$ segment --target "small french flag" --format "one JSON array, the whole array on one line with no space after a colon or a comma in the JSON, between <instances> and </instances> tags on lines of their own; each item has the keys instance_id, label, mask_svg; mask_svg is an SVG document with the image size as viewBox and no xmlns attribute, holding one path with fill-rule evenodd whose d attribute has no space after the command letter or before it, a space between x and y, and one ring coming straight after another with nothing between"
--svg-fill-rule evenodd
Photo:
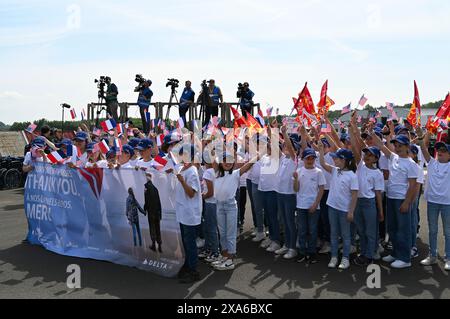
<instances>
[{"instance_id":1,"label":"small french flag","mask_svg":"<svg viewBox=\"0 0 450 319\"><path fill-rule=\"evenodd\" d=\"M115 138L114 141L114 145L117 149L118 155L121 155L122 151L122 143L120 139L119 138Z\"/></svg>"},{"instance_id":2,"label":"small french flag","mask_svg":"<svg viewBox=\"0 0 450 319\"><path fill-rule=\"evenodd\" d=\"M55 164L60 163L63 161L63 157L56 151L54 151L47 155L47 157L51 163Z\"/></svg>"},{"instance_id":3,"label":"small french flag","mask_svg":"<svg viewBox=\"0 0 450 319\"><path fill-rule=\"evenodd\" d=\"M258 120L262 128L263 127L265 126L265 122L263 114L261 108L260 110L259 108L258 113L255 118Z\"/></svg>"},{"instance_id":4,"label":"small french flag","mask_svg":"<svg viewBox=\"0 0 450 319\"><path fill-rule=\"evenodd\" d=\"M160 156L161 155L159 155L155 157L154 161L155 161L157 165L157 169L160 170L162 169L167 165L168 161Z\"/></svg>"},{"instance_id":5,"label":"small french flag","mask_svg":"<svg viewBox=\"0 0 450 319\"><path fill-rule=\"evenodd\" d=\"M116 128L116 123L114 119L109 119L109 120L102 122L101 125L103 129L106 132L108 132L115 129L113 128Z\"/></svg>"},{"instance_id":6,"label":"small french flag","mask_svg":"<svg viewBox=\"0 0 450 319\"><path fill-rule=\"evenodd\" d=\"M37 127L37 125L33 123L29 125L25 131L30 132L28 133L33 133Z\"/></svg>"},{"instance_id":7,"label":"small french flag","mask_svg":"<svg viewBox=\"0 0 450 319\"><path fill-rule=\"evenodd\" d=\"M82 109L81 114L82 121L84 121L86 118L86 114L85 109Z\"/></svg>"},{"instance_id":8,"label":"small french flag","mask_svg":"<svg viewBox=\"0 0 450 319\"><path fill-rule=\"evenodd\" d=\"M72 120L75 120L77 118L76 113L74 108L73 107L70 111L71 116Z\"/></svg>"},{"instance_id":9,"label":"small french flag","mask_svg":"<svg viewBox=\"0 0 450 319\"><path fill-rule=\"evenodd\" d=\"M103 140L99 143L98 144L99 148L102 153L104 154L109 153L107 152L111 149L110 148L108 144L105 140Z\"/></svg>"},{"instance_id":10,"label":"small french flag","mask_svg":"<svg viewBox=\"0 0 450 319\"><path fill-rule=\"evenodd\" d=\"M164 141L164 136L165 135L162 134L158 135L156 139L157 141L157 146L160 147L163 145Z\"/></svg>"},{"instance_id":11,"label":"small french flag","mask_svg":"<svg viewBox=\"0 0 450 319\"><path fill-rule=\"evenodd\" d=\"M123 123L118 123L117 126L117 132L119 136L124 134L125 130L125 127Z\"/></svg>"},{"instance_id":12,"label":"small french flag","mask_svg":"<svg viewBox=\"0 0 450 319\"><path fill-rule=\"evenodd\" d=\"M166 129L166 125L165 121L161 121L160 124L160 129L164 131Z\"/></svg>"},{"instance_id":13,"label":"small french flag","mask_svg":"<svg viewBox=\"0 0 450 319\"><path fill-rule=\"evenodd\" d=\"M81 157L81 153L79 149L74 145L71 145L67 147L67 155L68 157L75 156Z\"/></svg>"},{"instance_id":14,"label":"small french flag","mask_svg":"<svg viewBox=\"0 0 450 319\"><path fill-rule=\"evenodd\" d=\"M181 129L185 127L185 124L182 118L179 118L177 124L177 128Z\"/></svg>"}]
</instances>

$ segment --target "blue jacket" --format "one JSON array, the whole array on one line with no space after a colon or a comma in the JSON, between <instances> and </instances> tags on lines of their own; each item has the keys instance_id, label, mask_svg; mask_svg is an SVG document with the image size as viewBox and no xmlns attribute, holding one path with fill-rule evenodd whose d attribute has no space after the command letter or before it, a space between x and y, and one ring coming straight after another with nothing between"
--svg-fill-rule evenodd
<instances>
[{"instance_id":1,"label":"blue jacket","mask_svg":"<svg viewBox=\"0 0 450 319\"><path fill-rule=\"evenodd\" d=\"M241 107L250 107L253 103L253 101L252 100L255 94L250 90L247 92L245 92L241 99L240 104Z\"/></svg>"},{"instance_id":2,"label":"blue jacket","mask_svg":"<svg viewBox=\"0 0 450 319\"><path fill-rule=\"evenodd\" d=\"M187 89L185 88L180 99L180 106L183 107L187 107L189 102L194 102L195 96L195 92L191 89Z\"/></svg>"},{"instance_id":3,"label":"blue jacket","mask_svg":"<svg viewBox=\"0 0 450 319\"><path fill-rule=\"evenodd\" d=\"M138 104L140 108L147 109L149 108L153 94L153 93L149 88L145 88L144 90L140 92L137 103Z\"/></svg>"}]
</instances>

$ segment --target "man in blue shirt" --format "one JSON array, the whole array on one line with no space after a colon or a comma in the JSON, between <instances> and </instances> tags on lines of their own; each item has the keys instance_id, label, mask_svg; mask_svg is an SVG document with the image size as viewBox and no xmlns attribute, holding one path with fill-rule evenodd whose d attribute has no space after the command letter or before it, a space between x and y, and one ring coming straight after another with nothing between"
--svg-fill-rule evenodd
<instances>
[{"instance_id":1,"label":"man in blue shirt","mask_svg":"<svg viewBox=\"0 0 450 319\"><path fill-rule=\"evenodd\" d=\"M184 90L180 99L179 112L180 117L182 118L186 126L187 122L186 117L186 114L190 106L194 103L195 93L192 89L191 86L192 85L190 81L186 81Z\"/></svg>"},{"instance_id":2,"label":"man in blue shirt","mask_svg":"<svg viewBox=\"0 0 450 319\"><path fill-rule=\"evenodd\" d=\"M148 80L144 82L142 87L140 91L139 90L139 95L137 103L140 109L140 112L143 128L144 133L147 135L149 131L150 122L147 122L146 113L146 112L150 112L150 108L151 100L153 93L151 89L149 87L151 86L152 82L153 81Z\"/></svg>"},{"instance_id":3,"label":"man in blue shirt","mask_svg":"<svg viewBox=\"0 0 450 319\"><path fill-rule=\"evenodd\" d=\"M242 89L239 90L237 96L240 100L240 105L242 114L246 119L247 115L247 112L251 114L252 107L254 103L253 102L253 98L255 94L249 89L249 83L245 82L243 85Z\"/></svg>"},{"instance_id":4,"label":"man in blue shirt","mask_svg":"<svg viewBox=\"0 0 450 319\"><path fill-rule=\"evenodd\" d=\"M200 103L202 99L202 94L204 93L208 94L208 105L205 106L205 120L203 124L203 126L207 125L210 121L211 117L218 116L219 111L219 107L223 102L223 96L221 91L219 87L215 86L215 80L211 79L208 83L209 83L208 90L208 92L204 92L202 91L197 102Z\"/></svg>"}]
</instances>

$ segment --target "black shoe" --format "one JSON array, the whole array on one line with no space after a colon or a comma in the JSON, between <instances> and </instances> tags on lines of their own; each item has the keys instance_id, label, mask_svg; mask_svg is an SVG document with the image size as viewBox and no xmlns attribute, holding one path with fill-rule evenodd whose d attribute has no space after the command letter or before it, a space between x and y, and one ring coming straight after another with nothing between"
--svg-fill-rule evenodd
<instances>
[{"instance_id":1,"label":"black shoe","mask_svg":"<svg viewBox=\"0 0 450 319\"><path fill-rule=\"evenodd\" d=\"M307 256L306 259L307 263L311 264L315 264L318 263L318 259L317 261L316 256L315 254L311 254Z\"/></svg>"},{"instance_id":2,"label":"black shoe","mask_svg":"<svg viewBox=\"0 0 450 319\"><path fill-rule=\"evenodd\" d=\"M30 243L28 239L26 238L20 242L23 244L29 244Z\"/></svg>"},{"instance_id":3,"label":"black shoe","mask_svg":"<svg viewBox=\"0 0 450 319\"><path fill-rule=\"evenodd\" d=\"M184 284L188 284L196 282L200 280L200 273L196 271L188 271L186 275L179 279L179 282Z\"/></svg>"},{"instance_id":4,"label":"black shoe","mask_svg":"<svg viewBox=\"0 0 450 319\"><path fill-rule=\"evenodd\" d=\"M189 272L188 268L184 266L180 269L180 270L178 274L177 273L177 278L180 279L181 279L187 276Z\"/></svg>"},{"instance_id":5,"label":"black shoe","mask_svg":"<svg viewBox=\"0 0 450 319\"><path fill-rule=\"evenodd\" d=\"M154 243L151 247L150 245L150 249L155 252L156 252L156 247Z\"/></svg>"},{"instance_id":6,"label":"black shoe","mask_svg":"<svg viewBox=\"0 0 450 319\"><path fill-rule=\"evenodd\" d=\"M355 265L364 267L369 265L369 259L368 259L364 256L361 255L354 259L354 261Z\"/></svg>"},{"instance_id":7,"label":"black shoe","mask_svg":"<svg viewBox=\"0 0 450 319\"><path fill-rule=\"evenodd\" d=\"M306 260L306 256L302 254L299 254L298 259L297 257L297 262L300 263L304 262Z\"/></svg>"},{"instance_id":8,"label":"black shoe","mask_svg":"<svg viewBox=\"0 0 450 319\"><path fill-rule=\"evenodd\" d=\"M159 252L162 253L162 249L161 244L159 244L158 249Z\"/></svg>"}]
</instances>

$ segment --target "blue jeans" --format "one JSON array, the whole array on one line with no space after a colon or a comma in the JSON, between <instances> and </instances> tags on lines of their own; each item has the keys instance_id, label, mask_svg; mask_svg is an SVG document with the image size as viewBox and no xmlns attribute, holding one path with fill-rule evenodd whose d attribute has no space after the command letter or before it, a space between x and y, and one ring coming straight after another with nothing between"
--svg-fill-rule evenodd
<instances>
[{"instance_id":1,"label":"blue jeans","mask_svg":"<svg viewBox=\"0 0 450 319\"><path fill-rule=\"evenodd\" d=\"M140 227L139 223L133 223L131 224L132 228L133 236L134 245L136 248L137 244L137 238L135 237L138 237L139 243L140 248L142 245L142 239L141 234Z\"/></svg>"},{"instance_id":2,"label":"blue jeans","mask_svg":"<svg viewBox=\"0 0 450 319\"><path fill-rule=\"evenodd\" d=\"M338 258L339 242L339 235L342 239L343 243L343 257L349 258L351 246L351 223L347 219L347 212L340 211L335 209L331 207L328 207L330 227L331 249L331 256Z\"/></svg>"},{"instance_id":3,"label":"blue jeans","mask_svg":"<svg viewBox=\"0 0 450 319\"><path fill-rule=\"evenodd\" d=\"M419 211L419 200L420 196L412 203L411 214L411 243L412 247L416 247L417 235L419 219L417 212Z\"/></svg>"},{"instance_id":4,"label":"blue jeans","mask_svg":"<svg viewBox=\"0 0 450 319\"><path fill-rule=\"evenodd\" d=\"M277 197L277 193L274 191L260 191L260 199L262 202L264 211L268 218L269 234L270 239L275 242L280 243L280 229L278 217Z\"/></svg>"},{"instance_id":5,"label":"blue jeans","mask_svg":"<svg viewBox=\"0 0 450 319\"><path fill-rule=\"evenodd\" d=\"M191 226L180 224L181 235L185 252L185 261L184 266L192 271L196 271L198 262L198 254L196 242L197 234L198 230L198 226Z\"/></svg>"},{"instance_id":6,"label":"blue jeans","mask_svg":"<svg viewBox=\"0 0 450 319\"><path fill-rule=\"evenodd\" d=\"M302 209L297 212L298 238L299 249L302 254L306 254L311 255L316 253L317 248L318 224L320 217L320 212L318 209L315 213L311 214L306 210Z\"/></svg>"},{"instance_id":7,"label":"blue jeans","mask_svg":"<svg viewBox=\"0 0 450 319\"><path fill-rule=\"evenodd\" d=\"M444 234L445 238L445 246L446 258L450 260L450 205L442 205L428 202L428 217L429 231L430 253L432 257L437 257L437 244L438 228L438 224L439 214L441 214L442 221Z\"/></svg>"},{"instance_id":8,"label":"blue jeans","mask_svg":"<svg viewBox=\"0 0 450 319\"><path fill-rule=\"evenodd\" d=\"M297 232L295 216L296 206L296 194L283 194L277 193L278 207L281 210L284 223L285 244L287 248L292 249L296 249Z\"/></svg>"},{"instance_id":9,"label":"blue jeans","mask_svg":"<svg viewBox=\"0 0 450 319\"><path fill-rule=\"evenodd\" d=\"M236 254L236 247L237 225L237 219L238 211L237 204L235 198L233 198L224 202L217 202L217 220L220 238L220 242L222 250L227 252L232 255Z\"/></svg>"},{"instance_id":10,"label":"blue jeans","mask_svg":"<svg viewBox=\"0 0 450 319\"><path fill-rule=\"evenodd\" d=\"M254 204L256 221L257 232L262 233L264 232L264 219L263 206L261 193L258 189L258 185L253 183L251 187L252 191L252 195Z\"/></svg>"},{"instance_id":11,"label":"blue jeans","mask_svg":"<svg viewBox=\"0 0 450 319\"><path fill-rule=\"evenodd\" d=\"M254 203L253 194L252 189L253 185L251 181L252 180L247 179L246 181L247 185L247 192L250 200L251 208L253 222L255 229L257 226L256 217L256 213Z\"/></svg>"},{"instance_id":12,"label":"blue jeans","mask_svg":"<svg viewBox=\"0 0 450 319\"><path fill-rule=\"evenodd\" d=\"M378 247L377 243L378 221L378 216L376 203L376 199L359 198L357 204L354 216L356 226L360 239L360 244L361 254L369 259L373 259L374 254Z\"/></svg>"},{"instance_id":13,"label":"blue jeans","mask_svg":"<svg viewBox=\"0 0 450 319\"><path fill-rule=\"evenodd\" d=\"M411 242L411 210L406 213L400 213L400 207L404 200L398 199L389 199L389 197L387 201L388 223L388 233L393 245L393 250L391 255L398 260L400 260L406 263L411 263L411 251L412 247Z\"/></svg>"},{"instance_id":14,"label":"blue jeans","mask_svg":"<svg viewBox=\"0 0 450 319\"><path fill-rule=\"evenodd\" d=\"M206 249L210 252L214 254L219 254L219 243L217 227L217 207L215 203L204 203L204 223L205 243Z\"/></svg>"}]
</instances>

